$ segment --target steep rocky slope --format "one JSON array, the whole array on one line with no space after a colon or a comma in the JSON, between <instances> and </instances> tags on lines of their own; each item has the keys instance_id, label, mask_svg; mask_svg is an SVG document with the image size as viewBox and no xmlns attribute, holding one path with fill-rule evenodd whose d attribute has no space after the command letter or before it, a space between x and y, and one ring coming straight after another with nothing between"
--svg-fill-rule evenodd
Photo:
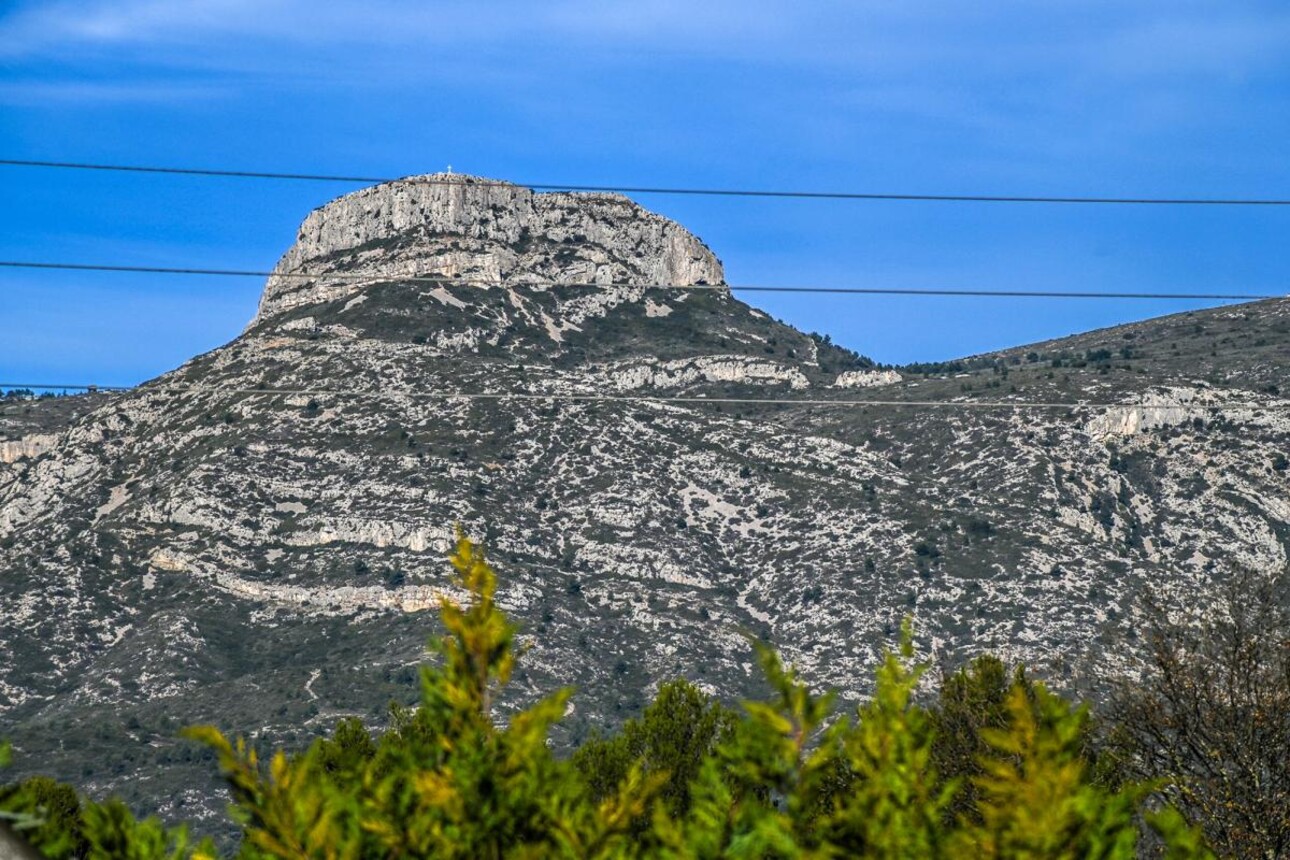
<instances>
[{"instance_id":1,"label":"steep rocky slope","mask_svg":"<svg viewBox=\"0 0 1290 860\"><path fill-rule=\"evenodd\" d=\"M0 734L12 737L26 766L125 794L141 806L192 816L216 810L209 761L173 736L178 725L208 720L272 743L299 743L343 714L379 715L388 701L416 698L415 670L448 577L442 558L456 521L487 542L505 577L503 600L533 639L516 695L574 683L580 691L564 728L570 738L634 711L659 679L681 674L730 699L757 689L744 630L772 640L814 680L862 696L869 667L908 614L915 617L923 652L950 661L987 648L1037 664L1054 677L1118 668L1122 654L1106 646L1132 634L1144 585L1203 611L1205 593L1236 564L1282 570L1290 525L1290 406L1277 387L1290 363L1290 303L1268 302L1169 317L951 364L892 372L772 319L729 294L716 256L684 229L613 194L534 194L522 188L456 176L451 182L398 182L350 194L312 213L267 285L257 316L238 339L126 394L3 404L0 428Z\"/></svg>"}]
</instances>

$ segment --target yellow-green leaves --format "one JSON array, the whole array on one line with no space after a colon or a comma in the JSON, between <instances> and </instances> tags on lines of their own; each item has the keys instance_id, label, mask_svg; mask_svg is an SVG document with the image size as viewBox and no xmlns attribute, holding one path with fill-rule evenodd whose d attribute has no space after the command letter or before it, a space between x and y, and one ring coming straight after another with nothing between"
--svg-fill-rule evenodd
<instances>
[{"instance_id":1,"label":"yellow-green leaves","mask_svg":"<svg viewBox=\"0 0 1290 860\"><path fill-rule=\"evenodd\" d=\"M855 726L848 726L839 736L851 777L847 792L835 797L833 814L827 822L832 841L853 857L911 856L939 857L948 835L943 824L943 814L954 786L941 786L931 760L933 737L927 712L912 701L923 667L910 664L912 636L907 625L903 632L901 656L888 652L878 671L874 697L858 711Z\"/></svg>"},{"instance_id":2,"label":"yellow-green leaves","mask_svg":"<svg viewBox=\"0 0 1290 860\"><path fill-rule=\"evenodd\" d=\"M1016 681L1007 695L1007 727L981 730L990 751L980 759L982 774L975 779L977 794L974 821L965 820L951 842L954 852L984 858L1122 858L1132 860L1138 856L1138 817L1153 785L1131 782L1112 790L1093 782L1083 750L1088 717L1087 707L1075 707L1041 685ZM1174 811L1167 810L1150 818L1170 857L1212 857Z\"/></svg>"},{"instance_id":3,"label":"yellow-green leaves","mask_svg":"<svg viewBox=\"0 0 1290 860\"><path fill-rule=\"evenodd\" d=\"M441 616L448 633L439 648L445 657L444 671L452 680L439 692L448 697L451 707L486 716L490 713L494 692L509 681L515 661L514 638L516 628L495 605L496 575L485 559L483 550L465 536L459 528L456 549L449 559L457 573L457 583L474 598L465 610L446 598L441 602Z\"/></svg>"}]
</instances>

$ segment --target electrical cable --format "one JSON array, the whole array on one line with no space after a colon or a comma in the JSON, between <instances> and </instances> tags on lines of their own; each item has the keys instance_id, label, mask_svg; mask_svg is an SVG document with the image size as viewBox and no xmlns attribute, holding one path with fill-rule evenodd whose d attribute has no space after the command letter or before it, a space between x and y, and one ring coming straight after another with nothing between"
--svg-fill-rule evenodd
<instances>
[{"instance_id":1,"label":"electrical cable","mask_svg":"<svg viewBox=\"0 0 1290 860\"><path fill-rule=\"evenodd\" d=\"M602 192L669 195L825 200L1062 204L1189 206L1290 206L1290 200L1281 198L1052 196L952 194L732 189L555 183L515 183L448 174L401 177L387 177L214 169L144 165L130 165L19 159L0 159L0 166L228 178L363 184L407 183L412 184L468 184L480 187L515 187L546 191Z\"/></svg>"},{"instance_id":2,"label":"electrical cable","mask_svg":"<svg viewBox=\"0 0 1290 860\"><path fill-rule=\"evenodd\" d=\"M906 296L1095 299L1184 300L1251 301L1284 298L1284 294L1250 293L1108 292L1063 290L1017 290L962 288L905 288L649 283L549 282L502 281L431 275L404 276L374 273L309 273L227 269L145 266L0 260L0 268L194 276L243 277L344 281L348 282L423 283L483 287L532 288L577 288L586 289L627 288L654 290L705 291Z\"/></svg>"}]
</instances>

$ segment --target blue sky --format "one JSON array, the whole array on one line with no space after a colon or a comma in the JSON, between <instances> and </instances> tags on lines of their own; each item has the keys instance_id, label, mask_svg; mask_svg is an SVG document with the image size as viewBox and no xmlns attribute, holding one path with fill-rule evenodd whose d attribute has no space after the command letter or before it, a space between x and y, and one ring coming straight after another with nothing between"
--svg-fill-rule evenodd
<instances>
[{"instance_id":1,"label":"blue sky","mask_svg":"<svg viewBox=\"0 0 1290 860\"><path fill-rule=\"evenodd\" d=\"M1290 10L1284 3L1092 0L1031 2L726 2L450 2L262 0L14 0L0 5L0 157L379 175L454 169L522 182L998 194L1290 197ZM1290 209L1187 209L781 201L641 196L641 203L686 223L723 257L731 283L928 287L1285 292ZM347 186L0 169L0 258L205 267L271 268L308 210L347 190ZM0 381L133 383L234 337L253 313L261 284L255 281L4 271L0 329ZM1205 304L758 295L750 300L802 328L819 330L881 361L939 360Z\"/></svg>"}]
</instances>

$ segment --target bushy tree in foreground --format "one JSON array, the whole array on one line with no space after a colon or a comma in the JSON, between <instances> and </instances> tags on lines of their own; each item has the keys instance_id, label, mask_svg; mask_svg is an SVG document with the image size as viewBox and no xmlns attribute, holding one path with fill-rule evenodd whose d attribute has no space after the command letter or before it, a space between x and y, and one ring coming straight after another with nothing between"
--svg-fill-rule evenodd
<instances>
[{"instance_id":1,"label":"bushy tree in foreground","mask_svg":"<svg viewBox=\"0 0 1290 860\"><path fill-rule=\"evenodd\" d=\"M836 717L832 694L816 695L767 647L757 652L773 694L768 701L746 703L739 715L714 703L683 681L664 687L654 704L616 736L594 739L566 760L551 754L548 732L565 712L570 692L564 689L499 722L493 704L515 668L515 627L493 602L497 579L477 546L462 538L451 560L472 601L464 607L445 601L439 664L422 669L422 706L394 711L390 728L376 738L358 719L341 721L333 734L293 758L279 751L263 761L242 739L231 740L210 726L186 732L215 751L232 795L231 811L242 829L241 858L694 858L1134 858L1144 820L1156 833L1168 858L1210 857L1176 811L1145 811L1149 782L1106 788L1092 778L1083 751L1088 715L1037 684L1013 679L995 704L1001 716L975 729L972 770L951 777L937 772L938 729L947 725L946 715L917 705L913 697L923 668L913 664L908 629L901 654L887 654L877 672L874 698L849 717ZM23 832L50 857L209 857L210 846L191 848L184 830L167 831L155 820L136 822L119 803L96 804L31 781L8 790L0 802Z\"/></svg>"}]
</instances>

